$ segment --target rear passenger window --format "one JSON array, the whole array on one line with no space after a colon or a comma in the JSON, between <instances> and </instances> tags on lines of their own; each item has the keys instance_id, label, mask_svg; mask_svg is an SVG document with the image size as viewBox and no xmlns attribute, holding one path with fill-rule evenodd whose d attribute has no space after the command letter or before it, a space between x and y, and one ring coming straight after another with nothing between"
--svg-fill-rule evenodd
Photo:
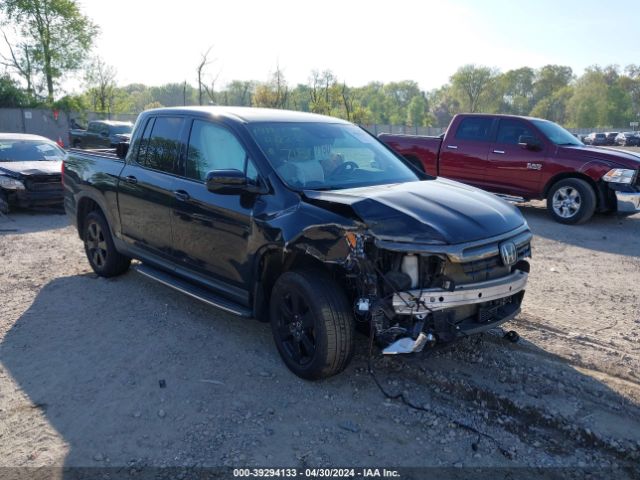
<instances>
[{"instance_id":1,"label":"rear passenger window","mask_svg":"<svg viewBox=\"0 0 640 480\"><path fill-rule=\"evenodd\" d=\"M245 173L250 180L257 180L257 173L244 148L233 134L225 128L211 123L194 119L189 141L186 168L186 177L198 180L205 180L207 173L213 170L235 169Z\"/></svg>"},{"instance_id":2,"label":"rear passenger window","mask_svg":"<svg viewBox=\"0 0 640 480\"><path fill-rule=\"evenodd\" d=\"M181 134L185 119L180 117L158 117L154 120L149 120L142 137L138 157L138 163L148 168L170 173L177 173L177 160L181 145Z\"/></svg>"},{"instance_id":3,"label":"rear passenger window","mask_svg":"<svg viewBox=\"0 0 640 480\"><path fill-rule=\"evenodd\" d=\"M519 136L529 136L537 138L534 132L524 123L516 120L506 119L501 119L497 135L496 143L505 144L518 144Z\"/></svg>"},{"instance_id":4,"label":"rear passenger window","mask_svg":"<svg viewBox=\"0 0 640 480\"><path fill-rule=\"evenodd\" d=\"M481 141L490 141L490 136L493 119L484 117L468 117L463 119L458 127L455 138L460 140Z\"/></svg>"},{"instance_id":5,"label":"rear passenger window","mask_svg":"<svg viewBox=\"0 0 640 480\"><path fill-rule=\"evenodd\" d=\"M141 134L136 136L129 150L135 154L134 158L136 162L142 165L146 156L147 147L152 127L155 119L150 117L147 121Z\"/></svg>"}]
</instances>

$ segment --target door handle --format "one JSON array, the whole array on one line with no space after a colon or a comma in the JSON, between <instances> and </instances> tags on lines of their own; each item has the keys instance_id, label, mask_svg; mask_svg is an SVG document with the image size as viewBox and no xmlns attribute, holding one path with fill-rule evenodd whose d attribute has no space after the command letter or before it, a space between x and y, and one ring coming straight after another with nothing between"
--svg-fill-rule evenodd
<instances>
[{"instance_id":1,"label":"door handle","mask_svg":"<svg viewBox=\"0 0 640 480\"><path fill-rule=\"evenodd\" d=\"M173 192L175 197L178 201L188 201L190 198L190 196L186 191L182 190L178 190Z\"/></svg>"},{"instance_id":2,"label":"door handle","mask_svg":"<svg viewBox=\"0 0 640 480\"><path fill-rule=\"evenodd\" d=\"M137 184L138 182L137 178L134 176L128 176L124 177L125 182L132 184Z\"/></svg>"},{"instance_id":3,"label":"door handle","mask_svg":"<svg viewBox=\"0 0 640 480\"><path fill-rule=\"evenodd\" d=\"M450 149L458 149L458 147L454 145L447 145L447 148Z\"/></svg>"},{"instance_id":4,"label":"door handle","mask_svg":"<svg viewBox=\"0 0 640 480\"><path fill-rule=\"evenodd\" d=\"M505 151L501 150L493 150L493 153L500 154L505 154Z\"/></svg>"}]
</instances>

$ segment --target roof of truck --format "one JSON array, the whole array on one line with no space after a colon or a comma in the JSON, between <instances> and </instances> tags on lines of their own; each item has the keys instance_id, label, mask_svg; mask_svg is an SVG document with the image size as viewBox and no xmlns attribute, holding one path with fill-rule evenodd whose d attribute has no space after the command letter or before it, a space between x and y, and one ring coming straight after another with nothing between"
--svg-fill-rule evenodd
<instances>
[{"instance_id":1,"label":"roof of truck","mask_svg":"<svg viewBox=\"0 0 640 480\"><path fill-rule=\"evenodd\" d=\"M169 113L198 114L206 116L221 117L246 123L259 122L311 122L334 123L341 123L348 124L349 122L333 117L311 113L285 110L264 108L244 107L210 106L203 107L197 106L191 107L176 107L160 108L146 111L142 114L152 113L156 114L163 113Z\"/></svg>"}]
</instances>

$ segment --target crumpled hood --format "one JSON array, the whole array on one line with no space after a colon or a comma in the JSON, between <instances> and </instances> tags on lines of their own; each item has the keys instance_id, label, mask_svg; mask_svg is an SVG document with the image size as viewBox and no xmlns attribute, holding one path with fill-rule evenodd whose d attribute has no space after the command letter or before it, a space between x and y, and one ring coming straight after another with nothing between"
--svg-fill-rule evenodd
<instances>
[{"instance_id":1,"label":"crumpled hood","mask_svg":"<svg viewBox=\"0 0 640 480\"><path fill-rule=\"evenodd\" d=\"M559 151L560 155L584 160L585 162L596 161L605 161L610 163L614 166L624 167L630 169L640 169L640 154L631 151L612 148L603 148L595 146L560 146Z\"/></svg>"},{"instance_id":2,"label":"crumpled hood","mask_svg":"<svg viewBox=\"0 0 640 480\"><path fill-rule=\"evenodd\" d=\"M61 169L62 161L58 160L54 161L32 161L10 162L0 162L0 174L9 174L15 176L45 175L56 174L61 174Z\"/></svg>"},{"instance_id":3,"label":"crumpled hood","mask_svg":"<svg viewBox=\"0 0 640 480\"><path fill-rule=\"evenodd\" d=\"M525 224L525 220L517 208L496 196L483 191L454 181L439 178L435 180L420 181L397 184L328 191L305 191L304 195L313 203L331 210L331 204L348 206L378 239L400 242L429 243L436 242L454 244L484 239L509 232Z\"/></svg>"}]
</instances>

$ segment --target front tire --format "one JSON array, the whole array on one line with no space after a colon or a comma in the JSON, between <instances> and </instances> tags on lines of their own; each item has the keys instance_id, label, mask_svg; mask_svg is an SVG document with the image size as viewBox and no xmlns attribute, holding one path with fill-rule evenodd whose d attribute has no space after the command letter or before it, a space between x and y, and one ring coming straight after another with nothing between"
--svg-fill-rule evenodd
<instances>
[{"instance_id":1,"label":"front tire","mask_svg":"<svg viewBox=\"0 0 640 480\"><path fill-rule=\"evenodd\" d=\"M97 275L104 277L111 277L119 275L127 271L130 265L131 259L119 253L115 248L108 224L102 213L98 211L91 211L85 218L83 223L84 227L83 236L86 255L92 268Z\"/></svg>"},{"instance_id":2,"label":"front tire","mask_svg":"<svg viewBox=\"0 0 640 480\"><path fill-rule=\"evenodd\" d=\"M594 190L586 181L576 178L568 178L560 180L552 186L547 197L547 207L550 214L557 222L565 224L577 224L584 223L592 217L595 211L597 198Z\"/></svg>"},{"instance_id":3,"label":"front tire","mask_svg":"<svg viewBox=\"0 0 640 480\"><path fill-rule=\"evenodd\" d=\"M342 371L351 360L354 350L354 320L349 303L341 287L324 271L317 269L286 272L279 277L272 291L270 305L270 320L275 342L282 359L290 370L301 378L314 380L329 377Z\"/></svg>"}]
</instances>

